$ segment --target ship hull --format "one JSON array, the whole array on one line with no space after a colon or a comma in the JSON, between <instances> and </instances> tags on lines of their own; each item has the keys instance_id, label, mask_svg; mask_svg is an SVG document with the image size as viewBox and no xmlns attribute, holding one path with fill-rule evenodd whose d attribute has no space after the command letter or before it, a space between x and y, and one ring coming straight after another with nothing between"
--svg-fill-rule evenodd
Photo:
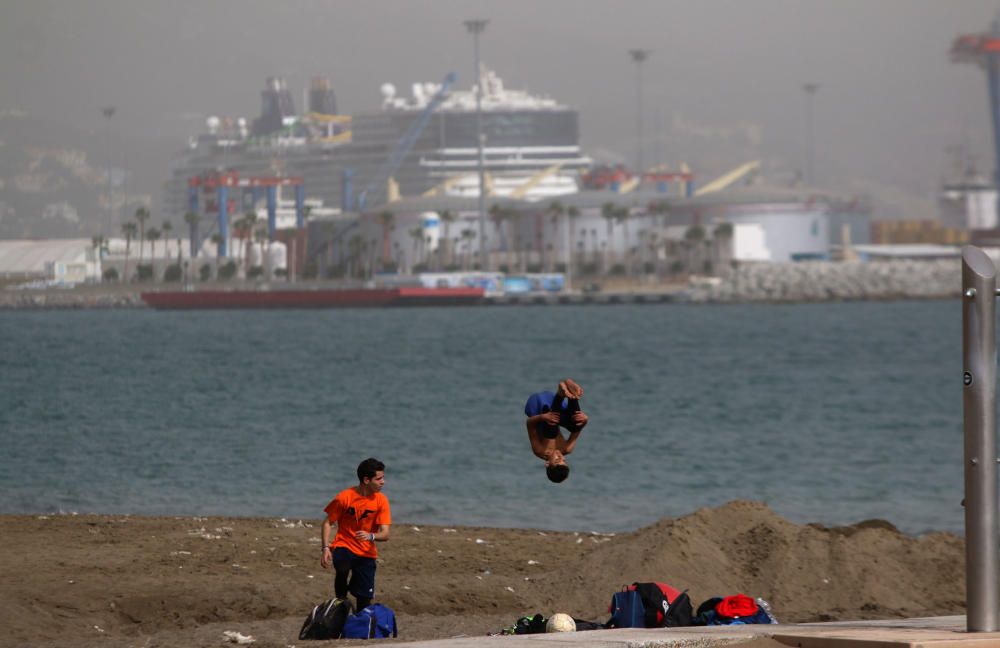
<instances>
[{"instance_id":1,"label":"ship hull","mask_svg":"<svg viewBox=\"0 0 1000 648\"><path fill-rule=\"evenodd\" d=\"M149 306L158 310L266 309L319 309L336 308L476 305L483 302L484 292L482 288L440 288L403 287L380 289L308 290L231 290L158 291L141 293L142 300Z\"/></svg>"}]
</instances>

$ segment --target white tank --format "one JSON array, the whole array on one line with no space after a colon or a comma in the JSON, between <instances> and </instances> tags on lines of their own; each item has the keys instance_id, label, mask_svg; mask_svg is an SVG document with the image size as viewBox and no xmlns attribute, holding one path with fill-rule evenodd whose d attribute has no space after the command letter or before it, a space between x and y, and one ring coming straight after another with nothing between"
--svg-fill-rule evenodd
<instances>
[{"instance_id":1,"label":"white tank","mask_svg":"<svg viewBox=\"0 0 1000 648\"><path fill-rule=\"evenodd\" d=\"M282 270L287 269L287 245L281 242L277 241L271 244L268 252L269 266L271 271Z\"/></svg>"},{"instance_id":2,"label":"white tank","mask_svg":"<svg viewBox=\"0 0 1000 648\"><path fill-rule=\"evenodd\" d=\"M412 83L412 92L414 100L416 105L421 106L426 105L427 101L424 92L424 87L422 83Z\"/></svg>"},{"instance_id":3,"label":"white tank","mask_svg":"<svg viewBox=\"0 0 1000 648\"><path fill-rule=\"evenodd\" d=\"M251 267L259 267L263 265L263 255L262 244L258 243L252 243L250 247L250 263Z\"/></svg>"},{"instance_id":4,"label":"white tank","mask_svg":"<svg viewBox=\"0 0 1000 648\"><path fill-rule=\"evenodd\" d=\"M441 221L438 213L431 211L421 213L420 218L421 227L423 230L426 248L428 252L437 250L441 235Z\"/></svg>"}]
</instances>

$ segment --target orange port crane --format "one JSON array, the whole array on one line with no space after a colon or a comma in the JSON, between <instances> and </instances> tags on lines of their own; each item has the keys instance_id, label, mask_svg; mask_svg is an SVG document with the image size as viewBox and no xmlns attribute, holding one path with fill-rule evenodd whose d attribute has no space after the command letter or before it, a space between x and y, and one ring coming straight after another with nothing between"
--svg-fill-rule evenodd
<instances>
[{"instance_id":1,"label":"orange port crane","mask_svg":"<svg viewBox=\"0 0 1000 648\"><path fill-rule=\"evenodd\" d=\"M218 253L219 257L226 257L229 233L229 214L235 212L235 201L230 198L229 191L242 188L249 193L254 210L259 199L259 192L262 188L266 193L266 198L268 217L268 235L273 240L276 228L277 200L277 186L293 186L295 191L296 225L299 230L304 226L304 186L302 177L241 176L236 171L212 173L195 176L189 179L189 211L199 214L199 189L207 193L216 192L216 198L214 202L210 199L205 199L205 212L217 212L220 238ZM195 256L200 246L196 220L192 220L190 227L191 256Z\"/></svg>"}]
</instances>

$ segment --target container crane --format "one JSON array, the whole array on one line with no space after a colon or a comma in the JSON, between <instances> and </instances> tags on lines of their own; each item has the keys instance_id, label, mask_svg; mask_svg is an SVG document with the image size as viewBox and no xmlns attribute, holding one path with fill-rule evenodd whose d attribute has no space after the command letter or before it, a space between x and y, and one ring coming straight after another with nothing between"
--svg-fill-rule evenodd
<instances>
[{"instance_id":1,"label":"container crane","mask_svg":"<svg viewBox=\"0 0 1000 648\"><path fill-rule=\"evenodd\" d=\"M303 179L299 177L246 176L242 177L236 172L210 173L189 178L189 211L199 214L199 191L215 192L217 197L214 205L206 201L205 212L217 211L218 232L221 238L218 250L219 257L228 257L229 214L236 212L235 203L230 196L230 192L240 188L249 188L253 193L253 203L256 204L258 191L263 190L266 196L268 217L267 221L269 238L273 241L276 228L277 190L278 186L293 186L295 193L296 227L301 230L304 226L304 192ZM195 257L198 243L196 225L192 222L190 234L191 255Z\"/></svg>"},{"instance_id":2,"label":"container crane","mask_svg":"<svg viewBox=\"0 0 1000 648\"><path fill-rule=\"evenodd\" d=\"M444 101L448 92L457 79L457 75L452 71L444 79L440 87L416 120L411 123L396 147L379 168L368 184L358 195L356 205L357 210L361 211L365 208L368 196L375 187L384 186L388 180L397 170L422 132L436 108Z\"/></svg>"},{"instance_id":3,"label":"container crane","mask_svg":"<svg viewBox=\"0 0 1000 648\"><path fill-rule=\"evenodd\" d=\"M703 186L694 193L694 196L700 196L725 189L742 181L759 171L760 165L760 161L752 161L738 167Z\"/></svg>"}]
</instances>

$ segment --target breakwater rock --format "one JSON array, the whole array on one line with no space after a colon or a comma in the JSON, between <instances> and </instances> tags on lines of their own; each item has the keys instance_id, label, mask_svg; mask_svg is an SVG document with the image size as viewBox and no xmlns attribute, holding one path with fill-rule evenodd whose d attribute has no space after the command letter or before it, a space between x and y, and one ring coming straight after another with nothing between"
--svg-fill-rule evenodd
<instances>
[{"instance_id":1,"label":"breakwater rock","mask_svg":"<svg viewBox=\"0 0 1000 648\"><path fill-rule=\"evenodd\" d=\"M71 290L50 289L46 290L12 290L0 291L0 310L56 310L146 308L138 292L115 290L106 291L96 290Z\"/></svg>"},{"instance_id":2,"label":"breakwater rock","mask_svg":"<svg viewBox=\"0 0 1000 648\"><path fill-rule=\"evenodd\" d=\"M689 301L700 303L721 302L801 302L855 300L927 299L958 298L961 290L961 262L957 259L923 261L845 262L746 263L736 266L725 278L693 280L682 296Z\"/></svg>"}]
</instances>

